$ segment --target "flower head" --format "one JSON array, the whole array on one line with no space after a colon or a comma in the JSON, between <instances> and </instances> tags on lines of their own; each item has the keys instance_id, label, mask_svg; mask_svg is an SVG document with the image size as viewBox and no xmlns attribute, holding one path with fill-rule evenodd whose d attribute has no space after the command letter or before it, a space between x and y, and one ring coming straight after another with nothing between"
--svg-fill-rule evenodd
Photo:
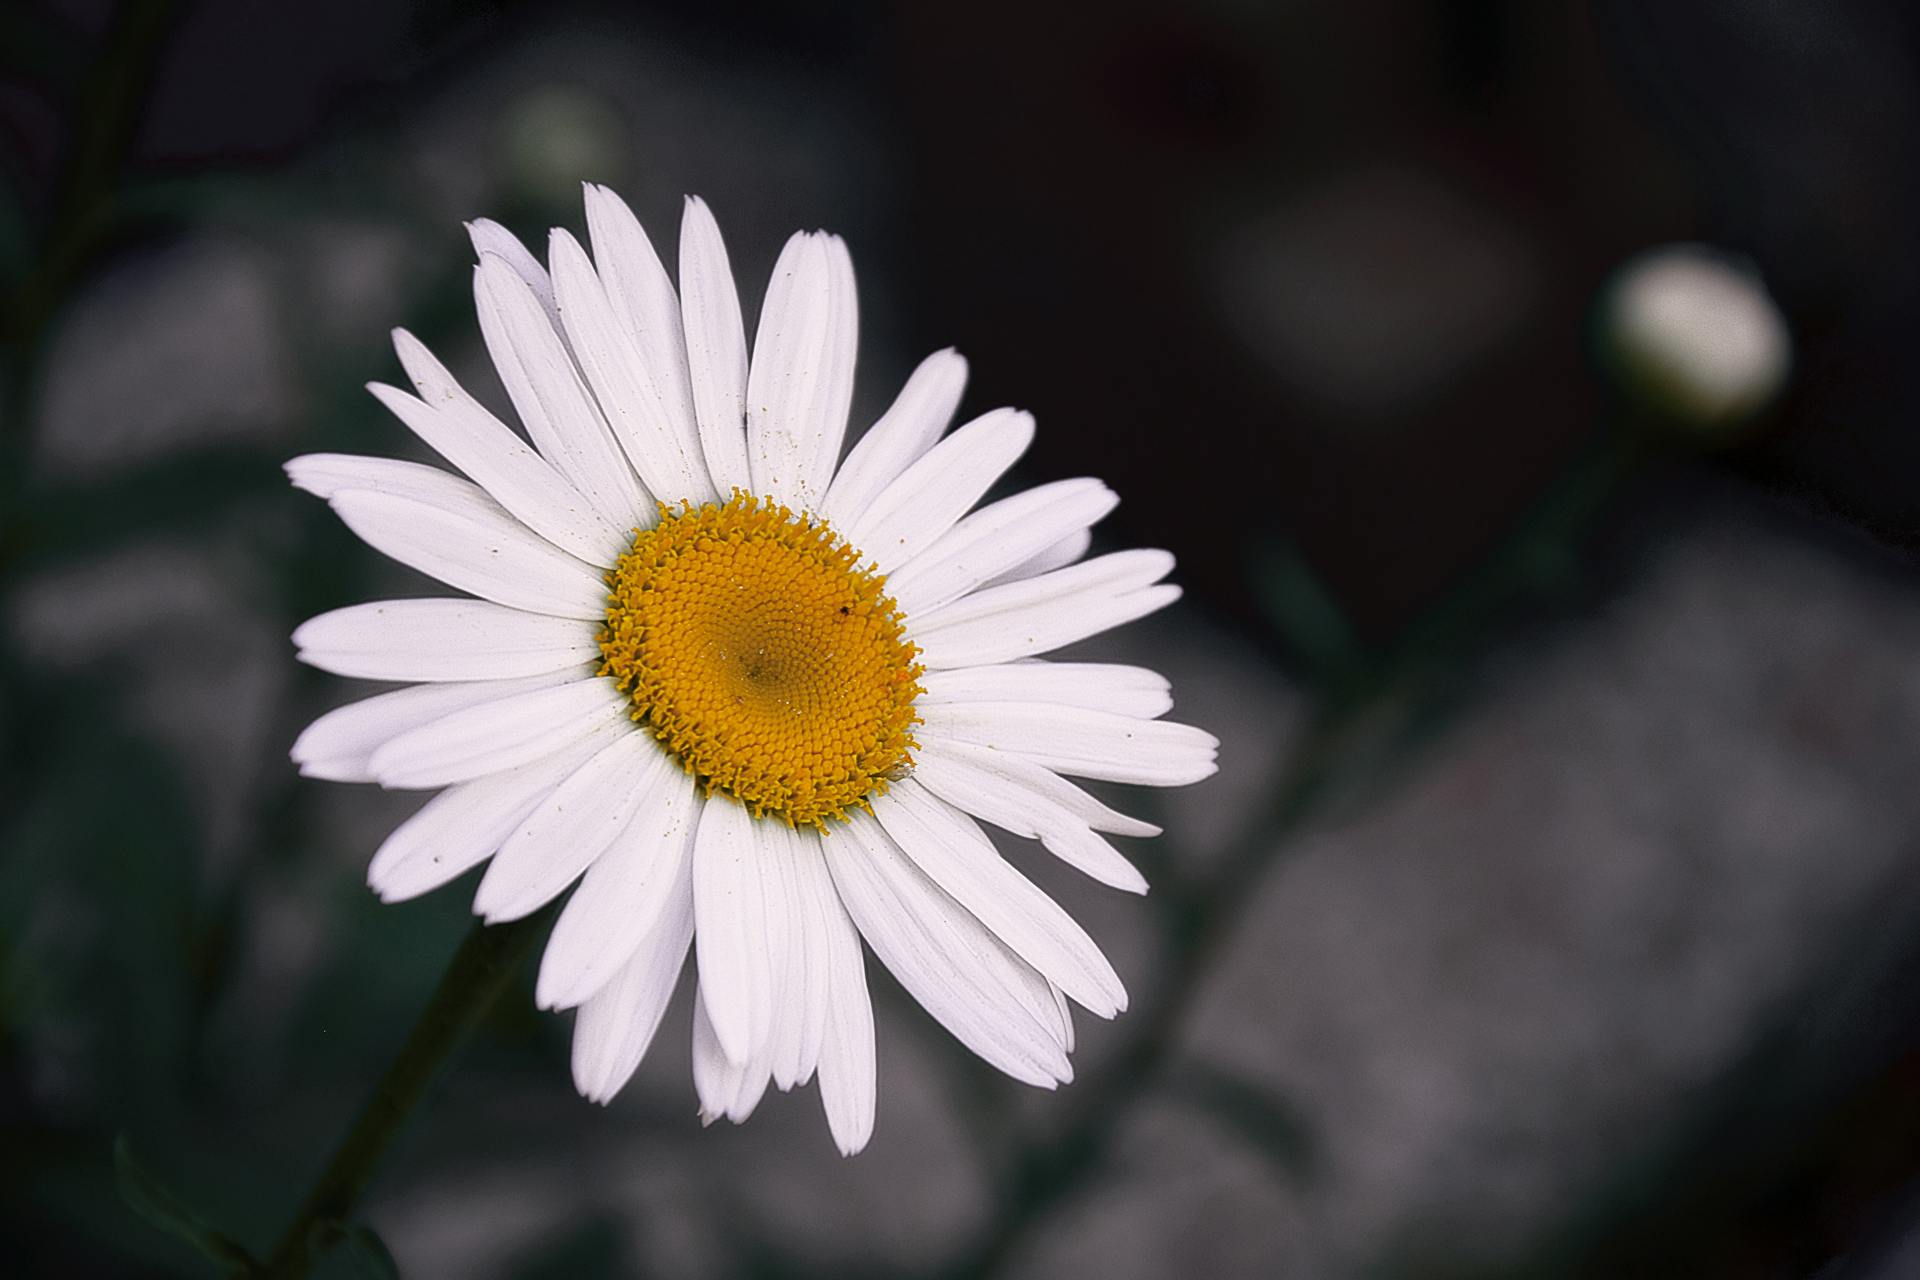
<instances>
[{"instance_id":1,"label":"flower head","mask_svg":"<svg viewBox=\"0 0 1920 1280\"><path fill-rule=\"evenodd\" d=\"M543 1008L576 1008L573 1077L585 1097L609 1101L646 1052L690 951L698 973L692 1065L703 1118L746 1119L770 1082L786 1090L817 1075L830 1129L844 1153L865 1146L875 1115L874 1036L862 941L955 1037L1010 1076L1047 1088L1071 1078L1069 1000L1105 1018L1126 1007L1122 982L1086 932L997 852L979 822L1028 838L1105 884L1142 893L1146 882L1105 837L1158 834L1067 781L1070 776L1171 787L1211 775L1217 742L1205 732L1159 719L1172 706L1165 679L1141 668L1040 657L1175 601L1166 552L1127 551L1086 559L1091 529L1118 501L1097 479L1060 480L975 508L1031 441L1031 416L1001 408L949 432L966 366L951 350L932 355L842 460L858 333L852 262L838 236L796 234L778 259L750 351L724 244L704 203L687 201L676 286L630 210L606 188L586 188L592 253L556 230L546 267L496 223L471 223L480 328L527 438L493 417L407 332L394 338L415 393L375 384L372 392L460 473L372 456L308 455L287 464L295 485L321 496L365 542L469 596L372 602L320 615L294 633L302 659L329 671L404 685L325 714L292 750L305 775L438 792L374 854L368 880L390 902L424 893L489 860L474 906L490 922L522 918L573 888L545 950L535 994Z\"/></svg>"}]
</instances>

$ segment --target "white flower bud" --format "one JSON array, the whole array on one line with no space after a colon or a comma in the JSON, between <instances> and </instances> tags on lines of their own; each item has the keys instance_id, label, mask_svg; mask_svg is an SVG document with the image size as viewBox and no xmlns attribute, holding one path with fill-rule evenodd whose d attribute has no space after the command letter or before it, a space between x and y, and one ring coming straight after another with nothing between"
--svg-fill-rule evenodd
<instances>
[{"instance_id":1,"label":"white flower bud","mask_svg":"<svg viewBox=\"0 0 1920 1280\"><path fill-rule=\"evenodd\" d=\"M1793 349L1784 318L1751 263L1705 245L1677 244L1650 250L1627 262L1609 286L1601 310L1601 340L1631 395L1656 416L1675 425L1718 433L1748 420L1777 395L1790 370Z\"/></svg>"}]
</instances>

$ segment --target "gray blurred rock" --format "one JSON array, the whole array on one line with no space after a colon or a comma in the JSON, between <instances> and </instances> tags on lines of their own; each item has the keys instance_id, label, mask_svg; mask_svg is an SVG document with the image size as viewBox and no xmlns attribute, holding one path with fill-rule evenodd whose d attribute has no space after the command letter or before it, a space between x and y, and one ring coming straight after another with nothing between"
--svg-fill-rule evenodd
<instances>
[{"instance_id":1,"label":"gray blurred rock","mask_svg":"<svg viewBox=\"0 0 1920 1280\"><path fill-rule=\"evenodd\" d=\"M1314 831L1271 875L1189 1024L1188 1053L1268 1086L1303 1112L1315 1145L1317 1175L1290 1189L1287 1213L1249 1205L1230 1229L1271 1243L1263 1257L1313 1257L1313 1274L1364 1275L1413 1258L1425 1265L1511 1262L1623 1159L1650 1148L1832 955L1888 900L1918 900L1910 840L1920 816L1910 765L1920 753L1920 607L1841 557L1724 510L1665 549L1623 600L1538 650L1490 663L1495 692L1370 807ZM1116 1223L1161 1201L1190 1170L1170 1169L1113 1204ZM1164 1274L1119 1252L1107 1276ZM1094 1218L1078 1239L1089 1249L1105 1224ZM1212 1274L1272 1275L1265 1266Z\"/></svg>"},{"instance_id":2,"label":"gray blurred rock","mask_svg":"<svg viewBox=\"0 0 1920 1280\"><path fill-rule=\"evenodd\" d=\"M298 400L288 342L271 273L273 260L262 248L238 238L209 236L119 267L90 288L58 328L48 360L44 398L34 438L34 466L45 477L94 477L137 466L185 447L233 440L289 440Z\"/></svg>"},{"instance_id":3,"label":"gray blurred rock","mask_svg":"<svg viewBox=\"0 0 1920 1280\"><path fill-rule=\"evenodd\" d=\"M186 778L201 821L207 868L217 873L227 872L244 853L259 786L284 767L284 747L272 741L276 715L293 679L285 634L259 611L262 566L251 562L240 538L199 543L147 543L40 574L22 584L3 619L25 661L50 671L110 681L139 728L165 747Z\"/></svg>"}]
</instances>

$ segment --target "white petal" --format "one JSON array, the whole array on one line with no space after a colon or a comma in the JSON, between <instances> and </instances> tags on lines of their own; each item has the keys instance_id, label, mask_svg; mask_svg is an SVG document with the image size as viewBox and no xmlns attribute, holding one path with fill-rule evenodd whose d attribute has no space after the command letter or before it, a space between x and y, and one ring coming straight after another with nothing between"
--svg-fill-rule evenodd
<instances>
[{"instance_id":1,"label":"white petal","mask_svg":"<svg viewBox=\"0 0 1920 1280\"><path fill-rule=\"evenodd\" d=\"M368 883L385 902L402 901L438 887L489 857L532 809L576 768L606 744L615 729L609 726L545 758L448 788L392 832L377 851L369 867Z\"/></svg>"},{"instance_id":2,"label":"white petal","mask_svg":"<svg viewBox=\"0 0 1920 1280\"><path fill-rule=\"evenodd\" d=\"M857 288L850 254L843 239L835 234L823 237L829 260L829 300L830 326L823 358L824 373L811 414L819 429L801 435L811 453L804 472L804 503L816 511L829 491L845 438L854 385L858 345L858 317Z\"/></svg>"},{"instance_id":3,"label":"white petal","mask_svg":"<svg viewBox=\"0 0 1920 1280\"><path fill-rule=\"evenodd\" d=\"M1170 552L1154 549L1133 549L1105 555L1030 579L978 590L952 603L926 612L912 619L918 631L931 631L981 619L1010 619L1068 597L1085 598L1119 596L1145 589L1171 573L1175 562Z\"/></svg>"},{"instance_id":4,"label":"white petal","mask_svg":"<svg viewBox=\"0 0 1920 1280\"><path fill-rule=\"evenodd\" d=\"M897 846L870 814L856 813L822 840L827 863L843 905L874 952L912 997L963 1044L994 1067L1023 1082L1046 1088L1072 1077L1071 1066L1051 1030L1051 1016L1043 1021L1035 1011L1048 996L1044 979L931 880Z\"/></svg>"},{"instance_id":5,"label":"white petal","mask_svg":"<svg viewBox=\"0 0 1920 1280\"><path fill-rule=\"evenodd\" d=\"M1002 663L1044 653L1151 613L1179 599L1179 587L1153 584L1173 569L1172 557L1163 551L1137 550L1109 554L1029 579L982 589L924 615L909 618L909 637L921 648L920 661L932 670Z\"/></svg>"},{"instance_id":6,"label":"white petal","mask_svg":"<svg viewBox=\"0 0 1920 1280\"><path fill-rule=\"evenodd\" d=\"M367 603L334 610L309 620L292 634L301 661L338 675L379 680L430 681L476 681L539 675L585 664L597 655L595 624L525 612L471 599L403 599Z\"/></svg>"},{"instance_id":7,"label":"white petal","mask_svg":"<svg viewBox=\"0 0 1920 1280\"><path fill-rule=\"evenodd\" d=\"M842 911L826 865L819 832L809 829L794 832L801 850L795 865L795 895L801 923L801 943L789 948L798 954L804 948L804 968L788 974L787 999L798 1007L803 1024L797 1059L787 1070L796 1083L803 1083L815 1072L830 1015L831 943L829 914Z\"/></svg>"},{"instance_id":8,"label":"white petal","mask_svg":"<svg viewBox=\"0 0 1920 1280\"><path fill-rule=\"evenodd\" d=\"M557 921L542 960L536 990L536 1004L549 1009L567 1008L587 1000L606 983L637 944L678 901L683 889L691 925L691 857L700 808L694 779L656 746L657 763L637 769L631 785L636 794L636 810L631 820L591 866Z\"/></svg>"},{"instance_id":9,"label":"white petal","mask_svg":"<svg viewBox=\"0 0 1920 1280\"><path fill-rule=\"evenodd\" d=\"M715 495L689 421L684 437L675 420L677 408L670 404L653 370L615 309L583 248L563 229L556 229L551 236L550 260L565 333L614 433L651 495L668 502L713 500Z\"/></svg>"},{"instance_id":10,"label":"white petal","mask_svg":"<svg viewBox=\"0 0 1920 1280\"><path fill-rule=\"evenodd\" d=\"M965 767L991 775L1001 785L1022 788L1064 810L1093 830L1131 836L1151 837L1162 833L1159 827L1119 813L1052 770L1009 752L925 733L923 742L914 752L916 763L933 755L958 762Z\"/></svg>"},{"instance_id":11,"label":"white petal","mask_svg":"<svg viewBox=\"0 0 1920 1280\"><path fill-rule=\"evenodd\" d=\"M299 456L283 465L294 486L328 501L343 490L356 489L429 501L468 491L466 483L435 466L381 457L324 453Z\"/></svg>"},{"instance_id":12,"label":"white petal","mask_svg":"<svg viewBox=\"0 0 1920 1280\"><path fill-rule=\"evenodd\" d=\"M1070 1054L1075 1049L1075 1037L1071 1009L1066 996L1058 987L1049 982L1049 987L1054 1000L1058 1017L1056 1027L1057 1036L1064 1049Z\"/></svg>"},{"instance_id":13,"label":"white petal","mask_svg":"<svg viewBox=\"0 0 1920 1280\"><path fill-rule=\"evenodd\" d=\"M729 797L710 798L703 808L693 852L697 958L702 988L718 1040L730 1061L741 1065L758 1056L766 1044L772 1023L775 982L773 957L784 952L785 903L769 900L780 892L777 871L762 854L765 834L745 807Z\"/></svg>"},{"instance_id":14,"label":"white petal","mask_svg":"<svg viewBox=\"0 0 1920 1280\"><path fill-rule=\"evenodd\" d=\"M914 371L890 408L859 439L834 478L821 510L837 529L845 529L869 506L875 497L935 443L948 426L961 399L967 375L966 361L950 348L927 357Z\"/></svg>"},{"instance_id":15,"label":"white petal","mask_svg":"<svg viewBox=\"0 0 1920 1280\"><path fill-rule=\"evenodd\" d=\"M821 1099L831 1132L842 1155L851 1156L864 1148L871 1136L875 1118L877 1095L875 1034L862 950L853 922L828 883L821 916L826 932L827 1004L825 1036L819 1050L818 1071Z\"/></svg>"},{"instance_id":16,"label":"white petal","mask_svg":"<svg viewBox=\"0 0 1920 1280\"><path fill-rule=\"evenodd\" d=\"M769 1080L769 1072L762 1057L738 1064L727 1057L715 1033L708 996L703 986L697 989L693 1035L693 1072L702 1123L709 1124L723 1116L738 1124L748 1118L762 1096Z\"/></svg>"},{"instance_id":17,"label":"white petal","mask_svg":"<svg viewBox=\"0 0 1920 1280\"><path fill-rule=\"evenodd\" d=\"M550 277L545 268L521 240L500 224L490 219L478 218L466 224L478 262L491 255L500 258L526 285L548 316L552 327L557 331L561 326Z\"/></svg>"},{"instance_id":18,"label":"white petal","mask_svg":"<svg viewBox=\"0 0 1920 1280\"><path fill-rule=\"evenodd\" d=\"M1031 661L934 671L922 676L919 703L990 701L1027 701L1080 706L1148 719L1165 714L1172 706L1169 680L1148 668L1116 664Z\"/></svg>"},{"instance_id":19,"label":"white petal","mask_svg":"<svg viewBox=\"0 0 1920 1280\"><path fill-rule=\"evenodd\" d=\"M639 221L622 199L607 187L589 183L584 188L586 213L595 262L608 300L624 325L660 393L669 416L669 426L681 452L688 457L703 480L706 475L688 375L688 358L682 328L681 309L671 279Z\"/></svg>"},{"instance_id":20,"label":"white petal","mask_svg":"<svg viewBox=\"0 0 1920 1280\"><path fill-rule=\"evenodd\" d=\"M1092 532L1086 528L1066 537L1024 562L988 581L985 585L993 585L1030 578L1075 563L1085 555L1092 543Z\"/></svg>"},{"instance_id":21,"label":"white petal","mask_svg":"<svg viewBox=\"0 0 1920 1280\"><path fill-rule=\"evenodd\" d=\"M1059 773L1135 785L1178 786L1200 781L1216 772L1217 738L1195 727L1164 721L1149 721L1083 708L1016 702L939 704L922 708L925 737L969 742L1015 753Z\"/></svg>"},{"instance_id":22,"label":"white petal","mask_svg":"<svg viewBox=\"0 0 1920 1280\"><path fill-rule=\"evenodd\" d=\"M376 550L450 585L506 606L567 618L598 619L605 613L606 586L594 569L533 534L475 487L446 476L462 489L446 491L433 500L355 489L336 492L330 504L352 531Z\"/></svg>"},{"instance_id":23,"label":"white petal","mask_svg":"<svg viewBox=\"0 0 1920 1280\"><path fill-rule=\"evenodd\" d=\"M1003 407L974 419L934 446L887 486L854 521L847 533L848 541L887 574L935 541L960 519L1029 446L1035 429L1032 415Z\"/></svg>"},{"instance_id":24,"label":"white petal","mask_svg":"<svg viewBox=\"0 0 1920 1280\"><path fill-rule=\"evenodd\" d=\"M930 791L965 812L1019 836L1039 839L1049 851L1096 880L1128 892L1145 893L1149 885L1136 868L1085 822L1059 804L1029 788L1007 782L1001 774L976 767L956 755L922 747L917 754L913 777Z\"/></svg>"},{"instance_id":25,"label":"white petal","mask_svg":"<svg viewBox=\"0 0 1920 1280\"><path fill-rule=\"evenodd\" d=\"M722 496L752 487L745 440L745 404L748 358L744 326L735 282L720 230L704 201L690 195L686 202L680 237L680 298L692 392L703 453L717 490Z\"/></svg>"},{"instance_id":26,"label":"white petal","mask_svg":"<svg viewBox=\"0 0 1920 1280\"><path fill-rule=\"evenodd\" d=\"M805 1079L807 1041L810 1035L808 988L822 981L827 963L825 935L817 933L816 906L802 865L808 852L817 860L817 847L805 849L802 833L774 820L760 823L770 871L779 877L783 892L777 898L769 896L770 909L777 907L785 912L784 950L773 957L776 985L771 1032L765 1052L775 1086L786 1092Z\"/></svg>"},{"instance_id":27,"label":"white petal","mask_svg":"<svg viewBox=\"0 0 1920 1280\"><path fill-rule=\"evenodd\" d=\"M927 875L1027 962L1096 1015L1108 1018L1127 1007L1124 986L1093 940L1058 904L1006 862L972 820L909 778L873 802L874 813L888 833Z\"/></svg>"},{"instance_id":28,"label":"white petal","mask_svg":"<svg viewBox=\"0 0 1920 1280\"><path fill-rule=\"evenodd\" d=\"M931 545L887 577L887 592L908 617L939 607L1026 562L1068 536L1103 519L1118 502L1118 497L1097 479L1081 478L1038 486L982 508L965 517Z\"/></svg>"},{"instance_id":29,"label":"white petal","mask_svg":"<svg viewBox=\"0 0 1920 1280\"><path fill-rule=\"evenodd\" d=\"M417 399L382 383L369 383L369 390L422 440L481 487L525 525L560 548L592 564L609 565L622 547L622 524L610 521L542 455L471 397L429 351L405 330L394 330L394 345L421 398Z\"/></svg>"},{"instance_id":30,"label":"white petal","mask_svg":"<svg viewBox=\"0 0 1920 1280\"><path fill-rule=\"evenodd\" d=\"M348 703L319 717L299 735L289 753L303 776L346 782L373 782L369 766L373 752L392 738L458 710L591 676L591 667L581 667L528 678L416 685Z\"/></svg>"},{"instance_id":31,"label":"white petal","mask_svg":"<svg viewBox=\"0 0 1920 1280\"><path fill-rule=\"evenodd\" d=\"M502 845L477 891L472 910L491 924L522 918L552 900L616 841L646 797L644 771L665 768L664 755L647 732L632 727L578 769L520 824Z\"/></svg>"},{"instance_id":32,"label":"white petal","mask_svg":"<svg viewBox=\"0 0 1920 1280\"><path fill-rule=\"evenodd\" d=\"M374 752L369 768L384 787L427 788L449 785L518 766L559 750L589 734L627 724L628 703L609 680L594 678L530 692L456 712L393 739Z\"/></svg>"},{"instance_id":33,"label":"white petal","mask_svg":"<svg viewBox=\"0 0 1920 1280\"><path fill-rule=\"evenodd\" d=\"M498 256L486 253L475 270L474 285L477 313L491 358L527 431L541 451L619 532L651 522L653 504L626 459L555 325L557 314L549 314L523 278Z\"/></svg>"},{"instance_id":34,"label":"white petal","mask_svg":"<svg viewBox=\"0 0 1920 1280\"><path fill-rule=\"evenodd\" d=\"M796 232L782 249L766 292L754 343L747 384L747 452L753 492L799 508L812 509L824 495L811 490L810 476L822 446L835 319L833 301L833 266L824 236Z\"/></svg>"},{"instance_id":35,"label":"white petal","mask_svg":"<svg viewBox=\"0 0 1920 1280\"><path fill-rule=\"evenodd\" d=\"M581 1006L575 1022L572 1065L577 1090L589 1100L604 1103L611 1100L638 1067L654 1037L677 982L692 941L693 919L690 873L683 862L681 873L654 926L639 937L638 944L611 980Z\"/></svg>"}]
</instances>

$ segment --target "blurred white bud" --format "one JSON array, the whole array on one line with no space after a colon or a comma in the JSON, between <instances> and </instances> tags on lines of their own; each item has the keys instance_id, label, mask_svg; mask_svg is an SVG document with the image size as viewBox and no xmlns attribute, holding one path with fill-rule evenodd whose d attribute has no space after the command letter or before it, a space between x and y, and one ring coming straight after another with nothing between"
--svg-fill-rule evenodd
<instances>
[{"instance_id":1,"label":"blurred white bud","mask_svg":"<svg viewBox=\"0 0 1920 1280\"><path fill-rule=\"evenodd\" d=\"M631 156L625 124L611 104L599 95L570 86L550 86L523 93L509 104L502 120L509 177L522 194L537 201L571 207L578 199L582 181L618 182L626 173Z\"/></svg>"},{"instance_id":2,"label":"blurred white bud","mask_svg":"<svg viewBox=\"0 0 1920 1280\"><path fill-rule=\"evenodd\" d=\"M1674 425L1711 432L1724 432L1750 419L1774 397L1785 382L1791 366L1792 346L1785 320L1752 264L1702 244L1677 244L1650 250L1627 262L1607 288L1599 317L1602 346L1623 379L1625 390L1655 416Z\"/></svg>"}]
</instances>

